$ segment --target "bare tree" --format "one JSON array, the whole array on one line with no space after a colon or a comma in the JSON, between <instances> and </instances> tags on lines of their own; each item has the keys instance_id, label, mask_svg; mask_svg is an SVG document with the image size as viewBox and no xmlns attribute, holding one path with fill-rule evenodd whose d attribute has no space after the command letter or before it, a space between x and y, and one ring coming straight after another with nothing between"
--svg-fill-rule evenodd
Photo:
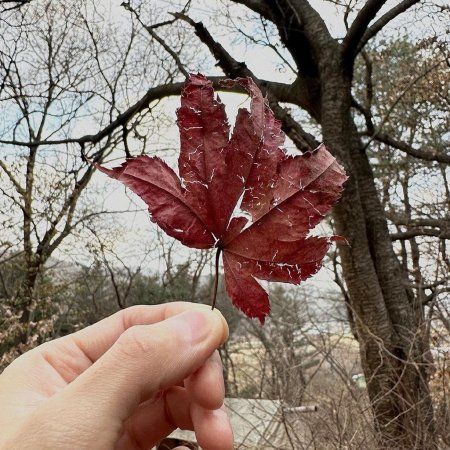
<instances>
[{"instance_id":1,"label":"bare tree","mask_svg":"<svg viewBox=\"0 0 450 450\"><path fill-rule=\"evenodd\" d=\"M20 316L22 327L15 341L25 345L30 334L28 324L32 322L37 280L50 258L64 242L105 211L85 193L95 170L92 162L100 162L116 148L129 155L128 139L135 135L137 144L146 141L139 133L143 110L147 111L152 100L160 97L161 89L154 90L150 88L142 98L136 97L134 82L145 88L147 74L143 71L136 72L136 64L146 65L146 57L136 51L139 41L132 21L128 29L122 30L120 24L109 21L105 18L106 13L90 1L65 3L64 9L53 2L38 1L7 11L0 18L1 40L0 63L0 108L3 120L0 130L0 189L5 232L2 236L2 258L0 265L19 256L23 267L23 275L14 292L7 293L14 309ZM152 75L164 81L171 78L170 68L166 67L159 76L157 68ZM87 126L90 134L82 134Z\"/></svg>"}]
</instances>

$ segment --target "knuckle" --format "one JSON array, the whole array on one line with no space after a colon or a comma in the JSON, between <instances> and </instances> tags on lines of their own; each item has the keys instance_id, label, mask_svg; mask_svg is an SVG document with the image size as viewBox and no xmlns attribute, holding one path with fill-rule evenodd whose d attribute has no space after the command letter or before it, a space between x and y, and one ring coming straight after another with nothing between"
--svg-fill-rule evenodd
<instances>
[{"instance_id":1,"label":"knuckle","mask_svg":"<svg viewBox=\"0 0 450 450\"><path fill-rule=\"evenodd\" d=\"M148 331L145 326L141 326L137 325L127 329L119 338L116 343L117 350L127 357L134 358L139 358L148 357L150 354L154 353L158 346L157 339L150 333Z\"/></svg>"},{"instance_id":2,"label":"knuckle","mask_svg":"<svg viewBox=\"0 0 450 450\"><path fill-rule=\"evenodd\" d=\"M140 317L143 313L147 306L141 305L134 305L121 310L120 310L118 314L123 325L124 330L126 330L133 327L133 325L136 321L136 319Z\"/></svg>"}]
</instances>

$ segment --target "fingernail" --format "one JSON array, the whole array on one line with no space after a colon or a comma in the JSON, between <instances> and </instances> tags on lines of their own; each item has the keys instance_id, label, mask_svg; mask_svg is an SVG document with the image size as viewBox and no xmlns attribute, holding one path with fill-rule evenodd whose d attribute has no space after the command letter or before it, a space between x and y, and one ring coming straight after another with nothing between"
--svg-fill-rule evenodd
<instances>
[{"instance_id":1,"label":"fingernail","mask_svg":"<svg viewBox=\"0 0 450 450\"><path fill-rule=\"evenodd\" d=\"M217 315L210 312L197 310L191 310L183 313L176 317L183 325L179 330L183 335L183 336L190 344L195 345L203 341L214 331L213 328L218 327L223 328L220 318Z\"/></svg>"},{"instance_id":2,"label":"fingernail","mask_svg":"<svg viewBox=\"0 0 450 450\"><path fill-rule=\"evenodd\" d=\"M229 329L228 324L225 318L219 309L215 308L216 309L210 309L212 308L208 305L197 305L202 308L198 310L205 311L207 311L208 314L213 313L218 317L222 325L222 331L223 333L221 339L221 345L227 341L229 336Z\"/></svg>"}]
</instances>

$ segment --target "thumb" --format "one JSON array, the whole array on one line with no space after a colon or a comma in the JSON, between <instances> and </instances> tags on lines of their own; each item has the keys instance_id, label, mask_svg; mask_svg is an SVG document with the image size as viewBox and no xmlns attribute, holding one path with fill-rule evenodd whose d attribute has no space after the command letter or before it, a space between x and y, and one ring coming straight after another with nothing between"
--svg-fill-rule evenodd
<instances>
[{"instance_id":1,"label":"thumb","mask_svg":"<svg viewBox=\"0 0 450 450\"><path fill-rule=\"evenodd\" d=\"M95 403L95 415L122 421L131 415L140 403L159 391L177 384L196 371L228 337L228 328L225 320L220 312L202 308L186 311L155 324L133 326L125 331L105 354L61 392L65 399L59 399L66 402L74 399L85 415Z\"/></svg>"}]
</instances>

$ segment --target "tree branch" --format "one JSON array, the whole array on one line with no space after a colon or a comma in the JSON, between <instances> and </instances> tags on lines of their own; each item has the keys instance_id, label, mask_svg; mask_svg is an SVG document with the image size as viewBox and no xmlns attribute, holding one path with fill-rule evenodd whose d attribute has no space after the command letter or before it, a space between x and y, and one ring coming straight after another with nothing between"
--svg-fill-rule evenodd
<instances>
[{"instance_id":1,"label":"tree branch","mask_svg":"<svg viewBox=\"0 0 450 450\"><path fill-rule=\"evenodd\" d=\"M133 14L142 26L149 34L155 41L157 41L172 58L175 62L178 69L187 79L189 74L186 70L177 53L167 44L165 40L160 37L156 32L153 26L149 26L144 24L136 10L133 8L129 2L124 2L120 5Z\"/></svg>"},{"instance_id":2,"label":"tree branch","mask_svg":"<svg viewBox=\"0 0 450 450\"><path fill-rule=\"evenodd\" d=\"M357 53L357 48L360 41L367 29L367 28L376 15L386 2L388 0L368 0L362 9L360 10L347 33L342 43L342 51L344 62L349 65L352 65Z\"/></svg>"},{"instance_id":3,"label":"tree branch","mask_svg":"<svg viewBox=\"0 0 450 450\"><path fill-rule=\"evenodd\" d=\"M297 70L297 78L294 84L301 88L302 96L305 100L301 106L312 116L317 119L320 115L320 100L321 90L319 80L319 60L327 58L330 53L339 52L339 44L333 39L328 30L325 23L315 9L311 7L307 1L301 0L279 0L273 1L245 0L233 0L234 3L242 4L273 23L277 27L281 42L286 46L295 62Z\"/></svg>"},{"instance_id":4,"label":"tree branch","mask_svg":"<svg viewBox=\"0 0 450 450\"><path fill-rule=\"evenodd\" d=\"M0 4L3 8L0 12L1 13L7 12L13 10L18 9L27 4L31 2L31 0L0 0ZM13 5L8 7L2 6L6 4L15 4Z\"/></svg>"},{"instance_id":5,"label":"tree branch","mask_svg":"<svg viewBox=\"0 0 450 450\"><path fill-rule=\"evenodd\" d=\"M174 14L179 18L184 20L192 26L200 40L206 45L212 54L217 60L219 65L226 74L231 78L242 77L251 77L255 82L267 96L269 104L277 118L282 121L284 130L298 148L303 152L313 149L318 146L318 141L310 134L305 131L279 103L279 100L271 89L271 82L259 80L247 67L245 63L241 63L235 60L212 36L202 23L193 21L191 18L183 14ZM274 85L276 91L286 90L287 86L283 84L283 89L281 89L281 84Z\"/></svg>"},{"instance_id":6,"label":"tree branch","mask_svg":"<svg viewBox=\"0 0 450 450\"><path fill-rule=\"evenodd\" d=\"M17 192L17 193L23 197L25 197L26 193L24 189L17 180L12 173L8 168L4 162L4 161L0 160L0 168L2 168L15 188Z\"/></svg>"},{"instance_id":7,"label":"tree branch","mask_svg":"<svg viewBox=\"0 0 450 450\"><path fill-rule=\"evenodd\" d=\"M444 288L436 290L432 290L434 291L429 295L423 299L423 304L425 305L436 299L440 294L450 292L450 287L444 287ZM440 319L443 323L447 330L450 330L449 326L450 322L444 317L442 313L438 314Z\"/></svg>"},{"instance_id":8,"label":"tree branch","mask_svg":"<svg viewBox=\"0 0 450 450\"><path fill-rule=\"evenodd\" d=\"M445 231L437 230L433 228L415 228L404 232L392 233L390 236L393 241L402 240L406 240L411 239L418 236L427 236L438 237L442 239L450 239L450 231Z\"/></svg>"},{"instance_id":9,"label":"tree branch","mask_svg":"<svg viewBox=\"0 0 450 450\"><path fill-rule=\"evenodd\" d=\"M374 126L372 119L372 115L369 109L362 105L353 97L352 96L351 103L352 101L351 106L361 113L364 117L365 122L367 130L365 134L371 137L375 131Z\"/></svg>"},{"instance_id":10,"label":"tree branch","mask_svg":"<svg viewBox=\"0 0 450 450\"><path fill-rule=\"evenodd\" d=\"M264 93L265 92L270 91L275 96L279 102L286 103L290 103L302 107L303 99L300 93L301 89L297 86L295 82L291 85L284 83L277 82L256 78L252 72L247 67L246 69L251 75L236 75L236 77L243 76L251 76L258 84ZM235 85L231 86L227 85L225 89L222 82L230 79L230 76L225 75L223 76L209 76L207 77L213 84L215 90L218 91L231 92L241 94L246 94L246 90L236 83ZM244 63L236 63L240 65Z\"/></svg>"},{"instance_id":11,"label":"tree branch","mask_svg":"<svg viewBox=\"0 0 450 450\"><path fill-rule=\"evenodd\" d=\"M274 19L271 8L266 1L260 0L231 0L235 3L241 4L245 6L258 14L271 21L275 20Z\"/></svg>"},{"instance_id":12,"label":"tree branch","mask_svg":"<svg viewBox=\"0 0 450 450\"><path fill-rule=\"evenodd\" d=\"M404 240L413 238L417 236L431 236L438 237L442 239L450 239L450 217L445 217L440 219L432 218L410 218L406 215L400 216L394 213L388 211L386 214L387 219L398 226L404 226L408 228L407 231L391 234L391 238L394 240Z\"/></svg>"},{"instance_id":13,"label":"tree branch","mask_svg":"<svg viewBox=\"0 0 450 450\"><path fill-rule=\"evenodd\" d=\"M85 135L78 138L72 138L56 140L46 140L30 142L11 140L0 140L0 144L23 146L28 147L44 145L61 145L71 143L85 144L87 143L96 144L109 135L117 129L122 127L135 115L146 109L152 101L158 100L173 95L179 95L184 83L176 83L161 85L156 87L150 88L144 96L137 102L124 112L118 115L116 119L111 122L104 128L94 135Z\"/></svg>"},{"instance_id":14,"label":"tree branch","mask_svg":"<svg viewBox=\"0 0 450 450\"><path fill-rule=\"evenodd\" d=\"M355 57L357 53L358 54L371 38L372 38L388 24L392 20L415 4L420 2L420 0L404 0L401 2L386 13L371 26L368 28L360 39L355 50Z\"/></svg>"},{"instance_id":15,"label":"tree branch","mask_svg":"<svg viewBox=\"0 0 450 450\"><path fill-rule=\"evenodd\" d=\"M413 147L405 142L394 138L385 133L378 132L374 134L368 132L367 135L368 136L379 142L383 143L403 152L407 154L416 158L428 161L434 161L446 164L450 164L450 155L433 150L429 150L417 149Z\"/></svg>"},{"instance_id":16,"label":"tree branch","mask_svg":"<svg viewBox=\"0 0 450 450\"><path fill-rule=\"evenodd\" d=\"M178 83L166 84L151 88L147 92L142 98L105 127L96 133L74 138L59 139L53 140L29 141L7 140L0 139L0 144L20 146L28 147L32 146L51 145L63 145L73 143L82 145L87 143L96 144L119 128L123 128L131 118L146 109L151 102L162 99L169 96L179 95L184 84L180 82ZM300 90L296 84L290 85L284 83L262 80L257 80L265 90L270 89L280 102L290 102L300 106L302 105L302 98L299 94ZM208 78L213 82L215 89L220 90L224 88L220 86L220 81L228 78L223 76L214 76ZM239 93L244 93L243 89L236 85L231 91ZM293 93L295 93L295 102L293 102ZM246 76L248 75L237 75L235 76ZM229 93L230 89L226 88ZM235 63L245 65L243 63Z\"/></svg>"},{"instance_id":17,"label":"tree branch","mask_svg":"<svg viewBox=\"0 0 450 450\"><path fill-rule=\"evenodd\" d=\"M409 226L412 227L434 227L448 229L450 230L450 217L445 218L441 219L427 218L421 218L409 219L406 217L400 217L393 214L387 213L386 216L390 221L397 225Z\"/></svg>"},{"instance_id":18,"label":"tree branch","mask_svg":"<svg viewBox=\"0 0 450 450\"><path fill-rule=\"evenodd\" d=\"M367 132L370 138L369 141L365 144L364 149L368 148L372 141L376 139L378 135L383 135L382 130L384 126L388 120L391 113L411 88L421 79L425 77L443 62L439 60L423 72L418 75L412 80L408 84L397 97L393 103L391 104L383 118L380 123L376 128L376 129L372 126L368 129L373 128L373 132L370 136ZM367 113L371 113L368 110Z\"/></svg>"}]
</instances>

